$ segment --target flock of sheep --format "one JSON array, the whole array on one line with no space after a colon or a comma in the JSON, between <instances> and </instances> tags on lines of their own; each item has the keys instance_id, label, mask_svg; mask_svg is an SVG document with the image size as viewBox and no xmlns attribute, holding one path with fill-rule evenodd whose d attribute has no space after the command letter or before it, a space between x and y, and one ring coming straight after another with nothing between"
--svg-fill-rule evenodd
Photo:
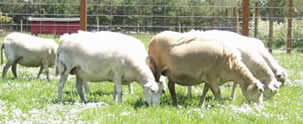
<instances>
[{"instance_id":1,"label":"flock of sheep","mask_svg":"<svg viewBox=\"0 0 303 124\"><path fill-rule=\"evenodd\" d=\"M7 62L3 69L2 78L5 79L7 71L11 67L14 77L17 78L17 64L28 67L40 67L37 79L44 70L47 76L47 80L49 80L49 67L55 66L56 75L60 76L58 87L58 101L62 102L62 92L64 85L70 74L76 75L76 87L80 97L83 102L87 102L83 90L90 92L86 82L91 82L110 81L114 83L113 99L122 103L122 85L127 84L131 90L130 82L137 81L143 88L144 101L150 105L159 104L161 95L165 87L165 80L163 76L166 76L168 80L168 88L172 97L173 103L177 105L177 99L175 91L175 83L189 87L190 94L190 86L196 85L204 82L205 84L199 105L203 106L206 94L210 88L218 102L223 103L219 86L229 81L233 81L233 85L232 98L234 98L235 88L239 84L243 94L247 101L261 103L265 100L272 98L287 79L287 71L282 67L278 63L267 50L262 41L235 33L227 31L211 30L209 31L192 31L184 33L165 31L153 36L150 43L148 53L142 42L134 37L119 33L105 31L99 32L88 32L80 31L76 33L62 35L59 40L59 46L53 39L47 39L15 32L6 36L1 47L1 63L3 63L3 49L4 49Z\"/></svg>"}]
</instances>

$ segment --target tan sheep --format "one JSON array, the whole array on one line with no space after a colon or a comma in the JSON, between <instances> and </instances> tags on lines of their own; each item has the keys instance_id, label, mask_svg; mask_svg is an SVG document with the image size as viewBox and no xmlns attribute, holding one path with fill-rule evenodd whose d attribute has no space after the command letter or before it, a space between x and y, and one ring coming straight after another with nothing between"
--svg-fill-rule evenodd
<instances>
[{"instance_id":1,"label":"tan sheep","mask_svg":"<svg viewBox=\"0 0 303 124\"><path fill-rule=\"evenodd\" d=\"M221 104L223 102L221 97L220 90L218 86L228 81L235 81L239 83L243 94L249 102L263 102L263 84L253 76L246 66L241 60L241 56L239 55L238 51L220 42L214 40L197 38L184 38L181 44L175 43L183 36L179 33L167 31L159 34L153 37L149 46L149 65L158 81L161 74L168 76L168 86L174 103L178 103L175 92L175 83L186 86L201 84L204 80L207 86L204 89L204 95L208 91L208 87L211 89L216 98L218 98ZM205 96L202 95L200 102L203 106Z\"/></svg>"}]
</instances>

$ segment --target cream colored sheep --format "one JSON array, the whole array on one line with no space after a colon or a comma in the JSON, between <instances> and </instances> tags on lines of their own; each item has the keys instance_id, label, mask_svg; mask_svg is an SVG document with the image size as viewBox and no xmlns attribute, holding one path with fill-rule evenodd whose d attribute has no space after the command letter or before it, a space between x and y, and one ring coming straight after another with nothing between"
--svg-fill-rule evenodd
<instances>
[{"instance_id":1,"label":"cream colored sheep","mask_svg":"<svg viewBox=\"0 0 303 124\"><path fill-rule=\"evenodd\" d=\"M85 32L81 32L69 35L65 35L60 38L60 44L58 50L56 62L56 73L61 75L58 88L58 101L62 101L62 90L69 74L76 74L76 87L82 101L87 102L82 90L83 90L83 86L87 81L92 82L109 81L113 81L115 85L114 92L114 100L120 99L119 100L122 104L122 84L129 84L130 82L137 81L144 88L143 93L145 101L149 104L159 104L162 91L160 84L156 82L152 72L146 62L147 53L143 44L138 40L130 36L112 32L99 32L95 33Z\"/></svg>"},{"instance_id":2,"label":"cream colored sheep","mask_svg":"<svg viewBox=\"0 0 303 124\"><path fill-rule=\"evenodd\" d=\"M26 67L40 67L39 74L38 72L37 78L39 78L43 70L45 70L47 76L47 80L49 80L49 72L48 68L54 65L55 61L56 51L58 47L57 43L54 41L55 40L42 38L21 33L14 32L6 36L2 44L1 49L1 65L3 62L3 49L4 49L7 60L7 62L3 69L2 79L3 78L4 79L9 68L12 66L11 70L12 70L13 73L15 78L17 78L17 64L19 64Z\"/></svg>"}]
</instances>

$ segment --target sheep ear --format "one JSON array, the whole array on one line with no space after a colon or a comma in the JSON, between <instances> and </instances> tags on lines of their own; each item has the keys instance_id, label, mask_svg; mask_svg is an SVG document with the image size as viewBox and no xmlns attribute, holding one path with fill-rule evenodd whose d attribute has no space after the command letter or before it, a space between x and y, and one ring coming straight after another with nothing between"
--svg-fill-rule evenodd
<instances>
[{"instance_id":1,"label":"sheep ear","mask_svg":"<svg viewBox=\"0 0 303 124\"><path fill-rule=\"evenodd\" d=\"M156 84L158 83L153 82L155 83L149 82L146 83L146 85L145 83L143 87L146 88L153 90L151 91L153 92L157 92L159 89L160 87Z\"/></svg>"},{"instance_id":2,"label":"sheep ear","mask_svg":"<svg viewBox=\"0 0 303 124\"><path fill-rule=\"evenodd\" d=\"M257 83L256 81L256 85L258 89L262 92L264 91L264 84L262 84L262 83L258 81Z\"/></svg>"}]
</instances>

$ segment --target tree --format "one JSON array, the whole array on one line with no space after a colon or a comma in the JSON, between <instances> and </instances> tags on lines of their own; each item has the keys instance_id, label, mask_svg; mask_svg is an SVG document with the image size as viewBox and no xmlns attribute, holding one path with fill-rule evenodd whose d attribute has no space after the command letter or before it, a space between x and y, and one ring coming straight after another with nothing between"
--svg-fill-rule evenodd
<instances>
[{"instance_id":1,"label":"tree","mask_svg":"<svg viewBox=\"0 0 303 124\"><path fill-rule=\"evenodd\" d=\"M12 22L12 18L5 15L2 15L2 13L0 10L0 24L12 23L10 22Z\"/></svg>"},{"instance_id":2,"label":"tree","mask_svg":"<svg viewBox=\"0 0 303 124\"><path fill-rule=\"evenodd\" d=\"M12 23L13 22L11 17L9 17L6 15L2 15L2 13L0 10L0 29L3 29L3 24Z\"/></svg>"}]
</instances>

